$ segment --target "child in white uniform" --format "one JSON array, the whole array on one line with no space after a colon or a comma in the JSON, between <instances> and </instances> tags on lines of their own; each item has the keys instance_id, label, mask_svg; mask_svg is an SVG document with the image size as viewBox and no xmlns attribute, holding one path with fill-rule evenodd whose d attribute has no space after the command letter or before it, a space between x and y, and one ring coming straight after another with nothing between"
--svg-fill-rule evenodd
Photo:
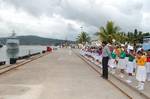
<instances>
[{"instance_id":1,"label":"child in white uniform","mask_svg":"<svg viewBox=\"0 0 150 99\"><path fill-rule=\"evenodd\" d=\"M134 52L131 48L128 56L127 72L128 74L128 79L126 81L129 83L133 82L131 80L132 74L133 76L134 65L134 61L135 57Z\"/></svg>"},{"instance_id":2,"label":"child in white uniform","mask_svg":"<svg viewBox=\"0 0 150 99\"><path fill-rule=\"evenodd\" d=\"M111 59L110 59L108 64L111 70L112 74L116 73L115 72L115 70L117 66L116 58L117 56L114 50L112 53L111 51Z\"/></svg>"},{"instance_id":3,"label":"child in white uniform","mask_svg":"<svg viewBox=\"0 0 150 99\"><path fill-rule=\"evenodd\" d=\"M125 60L126 54L123 48L121 48L121 51L119 57L119 63L118 63L120 70L121 68L121 73L124 73L125 68L126 70L126 66L125 63L126 65Z\"/></svg>"},{"instance_id":4,"label":"child in white uniform","mask_svg":"<svg viewBox=\"0 0 150 99\"><path fill-rule=\"evenodd\" d=\"M138 87L137 85L138 90L144 90L144 84L146 80L146 65L145 67L146 61L147 59L145 55L143 55L143 54L140 50L137 54L136 62L137 64L137 69L136 78L139 82Z\"/></svg>"}]
</instances>

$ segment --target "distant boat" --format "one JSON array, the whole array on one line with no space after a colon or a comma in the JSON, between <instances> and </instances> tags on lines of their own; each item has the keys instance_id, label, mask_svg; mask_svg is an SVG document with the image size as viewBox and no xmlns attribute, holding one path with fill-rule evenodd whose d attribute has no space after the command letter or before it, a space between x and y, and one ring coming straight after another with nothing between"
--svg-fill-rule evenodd
<instances>
[{"instance_id":1,"label":"distant boat","mask_svg":"<svg viewBox=\"0 0 150 99\"><path fill-rule=\"evenodd\" d=\"M17 39L16 34L14 31L13 31L12 35L8 38L6 42L7 50L18 50L19 48L19 42L20 44L19 39Z\"/></svg>"}]
</instances>

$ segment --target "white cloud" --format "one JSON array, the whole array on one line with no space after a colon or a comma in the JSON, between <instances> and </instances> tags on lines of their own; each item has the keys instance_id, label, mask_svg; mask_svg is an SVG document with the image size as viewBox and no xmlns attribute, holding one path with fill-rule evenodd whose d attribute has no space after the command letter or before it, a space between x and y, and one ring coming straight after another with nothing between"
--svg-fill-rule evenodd
<instances>
[{"instance_id":1,"label":"white cloud","mask_svg":"<svg viewBox=\"0 0 150 99\"><path fill-rule=\"evenodd\" d=\"M105 25L108 20L112 20L118 25L121 27L122 31L133 31L133 29L137 28L144 31L150 31L150 22L148 21L150 18L150 11L149 13L150 5L150 1L148 0L0 0L0 34L9 33L14 29L15 29L19 36L20 35L30 35L28 34L38 35L46 37L56 38L63 39L67 38L69 39L73 39L77 36L80 31L80 27L83 26L85 31L86 31L91 34L95 33L99 27Z\"/></svg>"},{"instance_id":2,"label":"white cloud","mask_svg":"<svg viewBox=\"0 0 150 99\"><path fill-rule=\"evenodd\" d=\"M66 37L66 33L71 32L67 30L70 28L75 31L71 31L73 32L79 32L77 31L78 29L76 28L80 28L80 23L77 22L72 20L66 19L59 15L55 14L54 13L51 17L47 16L44 14L40 16L36 17L26 12L27 11L18 10L13 6L8 6L8 8L7 8L5 3L3 3L0 8L0 19L1 21L0 28L3 29L3 33L0 34L2 34L6 33L7 34L3 36L5 36L13 30L13 29L16 30L17 34L20 35L37 35L45 37L50 37L54 38L63 39ZM69 25L70 23L71 27ZM72 39L71 37L70 39Z\"/></svg>"}]
</instances>

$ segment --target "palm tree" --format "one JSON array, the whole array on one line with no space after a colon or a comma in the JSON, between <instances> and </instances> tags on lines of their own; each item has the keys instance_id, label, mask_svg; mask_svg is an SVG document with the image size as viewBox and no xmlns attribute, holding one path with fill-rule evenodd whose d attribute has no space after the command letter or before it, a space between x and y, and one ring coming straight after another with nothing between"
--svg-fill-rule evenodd
<instances>
[{"instance_id":1,"label":"palm tree","mask_svg":"<svg viewBox=\"0 0 150 99\"><path fill-rule=\"evenodd\" d=\"M116 41L118 41L120 43L125 43L127 41L127 37L125 33L123 32L117 32L119 33L115 33L114 37Z\"/></svg>"},{"instance_id":2,"label":"palm tree","mask_svg":"<svg viewBox=\"0 0 150 99\"><path fill-rule=\"evenodd\" d=\"M127 38L128 36L128 41L132 44L143 43L143 36L146 34L141 32L143 31L139 31L136 29L135 28L134 32L128 32Z\"/></svg>"},{"instance_id":3,"label":"palm tree","mask_svg":"<svg viewBox=\"0 0 150 99\"><path fill-rule=\"evenodd\" d=\"M100 40L105 41L111 42L113 40L111 39L116 39L116 36L120 29L117 25L116 27L112 21L108 21L106 25L106 27L102 27L104 26L100 27L99 32L96 33L97 36L99 36ZM118 37L118 36L117 35L117 37Z\"/></svg>"},{"instance_id":4,"label":"palm tree","mask_svg":"<svg viewBox=\"0 0 150 99\"><path fill-rule=\"evenodd\" d=\"M82 32L78 35L77 39L77 43L80 43L84 45L86 42L90 42L90 38L88 34L86 32Z\"/></svg>"}]
</instances>

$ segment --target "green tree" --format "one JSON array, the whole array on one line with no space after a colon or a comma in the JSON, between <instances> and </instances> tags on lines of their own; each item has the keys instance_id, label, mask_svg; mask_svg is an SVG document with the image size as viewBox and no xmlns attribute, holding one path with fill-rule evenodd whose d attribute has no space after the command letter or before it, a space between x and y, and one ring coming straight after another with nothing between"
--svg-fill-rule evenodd
<instances>
[{"instance_id":1,"label":"green tree","mask_svg":"<svg viewBox=\"0 0 150 99\"><path fill-rule=\"evenodd\" d=\"M90 36L85 32L81 32L76 39L77 43L85 44L86 42L90 42Z\"/></svg>"},{"instance_id":2,"label":"green tree","mask_svg":"<svg viewBox=\"0 0 150 99\"><path fill-rule=\"evenodd\" d=\"M143 36L150 36L150 33L148 31L147 33L143 33Z\"/></svg>"},{"instance_id":3,"label":"green tree","mask_svg":"<svg viewBox=\"0 0 150 99\"><path fill-rule=\"evenodd\" d=\"M127 42L128 40L131 44L135 44L136 45L138 43L143 43L143 37L146 35L148 35L148 33L144 33L141 31L137 31L139 30L135 29L133 34L133 32L128 32L128 36L127 34L128 39Z\"/></svg>"},{"instance_id":4,"label":"green tree","mask_svg":"<svg viewBox=\"0 0 150 99\"><path fill-rule=\"evenodd\" d=\"M115 34L115 40L119 42L119 43L123 43L127 42L127 37L125 33L123 32L119 32Z\"/></svg>"},{"instance_id":5,"label":"green tree","mask_svg":"<svg viewBox=\"0 0 150 99\"><path fill-rule=\"evenodd\" d=\"M95 34L98 36L99 36L100 40L105 41L111 42L113 40L111 39L116 39L117 36L116 36L120 29L117 25L116 27L112 21L108 21L105 27L101 26L103 27L100 27L99 31Z\"/></svg>"},{"instance_id":6,"label":"green tree","mask_svg":"<svg viewBox=\"0 0 150 99\"><path fill-rule=\"evenodd\" d=\"M144 36L142 32L143 31L139 31L138 38L138 43L143 43L143 36Z\"/></svg>"}]
</instances>

